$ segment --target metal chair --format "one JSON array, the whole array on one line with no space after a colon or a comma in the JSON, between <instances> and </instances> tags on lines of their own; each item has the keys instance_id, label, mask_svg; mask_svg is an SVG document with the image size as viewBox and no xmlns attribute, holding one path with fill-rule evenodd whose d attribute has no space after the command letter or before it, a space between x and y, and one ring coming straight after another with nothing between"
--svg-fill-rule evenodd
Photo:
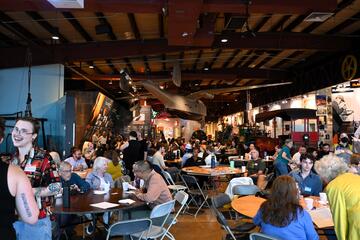
<instances>
[{"instance_id":1,"label":"metal chair","mask_svg":"<svg viewBox=\"0 0 360 240\"><path fill-rule=\"evenodd\" d=\"M172 220L171 222L166 229L166 231L164 235L162 236L161 240L164 239L165 236L171 239L175 240L175 238L169 231L170 228L175 224L176 224L178 215L179 215L185 206L189 197L189 196L186 192L182 191L180 191L176 193L175 197L176 203L177 201L180 205L179 209L178 209L176 214Z\"/></svg>"},{"instance_id":2,"label":"metal chair","mask_svg":"<svg viewBox=\"0 0 360 240\"><path fill-rule=\"evenodd\" d=\"M145 235L141 236L139 235L141 234L133 234L132 236L137 238L140 239L154 239L161 238L167 233L167 229L164 226L175 205L175 200L174 200L161 204L158 205L153 208L150 215L150 219L163 218L164 218L163 222L162 222L161 226L158 226L152 225Z\"/></svg>"},{"instance_id":3,"label":"metal chair","mask_svg":"<svg viewBox=\"0 0 360 240\"><path fill-rule=\"evenodd\" d=\"M185 175L181 175L181 177L186 186L188 190L187 191L191 199L189 203L189 205L192 201L198 208L195 214L194 213L194 217L196 217L198 213L205 204L210 208L210 206L208 202L207 203L208 198L208 195L204 193L204 192L199 185L196 178L193 176L187 175L183 174ZM200 199L200 207L199 205L195 199L195 197L199 197ZM189 212L186 213L190 214Z\"/></svg>"},{"instance_id":4,"label":"metal chair","mask_svg":"<svg viewBox=\"0 0 360 240\"><path fill-rule=\"evenodd\" d=\"M215 214L218 222L226 231L229 236L233 239L236 240L239 236L243 237L248 236L250 230L254 229L256 226L252 223L244 223L240 225L238 225L234 227L230 227L227 220L219 209L220 208L221 208L225 205L231 203L231 199L228 195L224 193L221 193L211 198L211 202L212 202L211 208Z\"/></svg>"},{"instance_id":5,"label":"metal chair","mask_svg":"<svg viewBox=\"0 0 360 240\"><path fill-rule=\"evenodd\" d=\"M279 239L262 233L251 233L250 236L250 240L279 240Z\"/></svg>"},{"instance_id":6,"label":"metal chair","mask_svg":"<svg viewBox=\"0 0 360 240\"><path fill-rule=\"evenodd\" d=\"M153 222L149 219L136 219L134 220L122 221L112 224L109 229L107 235L106 240L110 239L111 237L120 236L129 236L132 240L132 235L137 233L140 237L141 238L146 231L148 231L152 223Z\"/></svg>"},{"instance_id":7,"label":"metal chair","mask_svg":"<svg viewBox=\"0 0 360 240\"><path fill-rule=\"evenodd\" d=\"M163 176L164 176L167 183L168 183L168 187L170 190L175 192L175 195L178 191L182 191L187 189L187 187L183 185L181 185L175 184L175 183L172 178L169 172L165 171L163 171Z\"/></svg>"},{"instance_id":8,"label":"metal chair","mask_svg":"<svg viewBox=\"0 0 360 240\"><path fill-rule=\"evenodd\" d=\"M251 195L255 195L257 192L262 191L255 185L235 185L232 190L232 191L234 195L244 196Z\"/></svg>"}]
</instances>

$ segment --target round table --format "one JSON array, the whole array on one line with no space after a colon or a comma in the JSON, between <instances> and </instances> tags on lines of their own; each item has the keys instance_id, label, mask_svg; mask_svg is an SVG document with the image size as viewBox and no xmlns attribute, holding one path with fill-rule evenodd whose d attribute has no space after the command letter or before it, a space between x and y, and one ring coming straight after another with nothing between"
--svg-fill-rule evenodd
<instances>
[{"instance_id":1,"label":"round table","mask_svg":"<svg viewBox=\"0 0 360 240\"><path fill-rule=\"evenodd\" d=\"M55 199L55 203L52 209L53 212L57 214L77 214L81 215L91 213L101 213L122 210L127 210L139 207L146 205L146 203L136 198L133 194L129 194L123 193L122 189L114 188L109 191L108 193L99 195L95 194L93 189L84 194L78 194L70 196L70 207L68 208L63 207L62 197ZM112 203L119 204L118 206L111 208L104 209L91 206L91 204L99 203L101 202L108 202ZM134 203L130 204L121 204L117 202L122 199L131 199L135 201Z\"/></svg>"},{"instance_id":2,"label":"round table","mask_svg":"<svg viewBox=\"0 0 360 240\"><path fill-rule=\"evenodd\" d=\"M262 203L266 201L267 200L259 197L255 197L254 195L248 195L250 196L241 197L233 200L231 203L232 208L239 213L246 216L251 218L255 217L256 214L260 207ZM320 228L331 228L335 225L334 224L331 219L325 216L320 215L322 214L316 214L318 215L313 214L315 210L311 210L313 211L308 211L310 214L314 223ZM314 207L317 209L323 209L326 208L317 201L319 201L319 197L314 196L310 196L310 198L314 199ZM305 210L305 202L303 198L300 200L300 204Z\"/></svg>"},{"instance_id":3,"label":"round table","mask_svg":"<svg viewBox=\"0 0 360 240\"><path fill-rule=\"evenodd\" d=\"M196 166L186 167L182 168L182 171L190 175L209 176L217 176L228 175L243 174L247 171L243 172L240 170L242 169L235 168L231 168L228 166L216 166L215 168L211 168L211 167L207 165L202 165L204 166Z\"/></svg>"}]
</instances>

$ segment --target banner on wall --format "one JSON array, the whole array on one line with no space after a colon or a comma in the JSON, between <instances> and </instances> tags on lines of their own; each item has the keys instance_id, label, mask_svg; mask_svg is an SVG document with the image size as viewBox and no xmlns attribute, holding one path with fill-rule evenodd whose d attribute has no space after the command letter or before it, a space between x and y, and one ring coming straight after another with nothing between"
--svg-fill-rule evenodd
<instances>
[{"instance_id":1,"label":"banner on wall","mask_svg":"<svg viewBox=\"0 0 360 240\"><path fill-rule=\"evenodd\" d=\"M360 121L360 107L359 109L360 101L360 88L354 83L348 82L336 86L332 88L332 97L333 119L334 133L345 132L350 133L354 133L354 128Z\"/></svg>"}]
</instances>

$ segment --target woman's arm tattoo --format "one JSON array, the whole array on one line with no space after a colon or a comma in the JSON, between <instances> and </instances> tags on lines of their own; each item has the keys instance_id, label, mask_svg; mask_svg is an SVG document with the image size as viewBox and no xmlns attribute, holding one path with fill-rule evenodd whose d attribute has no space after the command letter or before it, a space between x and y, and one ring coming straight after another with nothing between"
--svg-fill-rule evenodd
<instances>
[{"instance_id":1,"label":"woman's arm tattoo","mask_svg":"<svg viewBox=\"0 0 360 240\"><path fill-rule=\"evenodd\" d=\"M21 193L21 196L22 202L24 206L24 207L27 217L32 217L32 214L27 200L26 197L25 193Z\"/></svg>"}]
</instances>

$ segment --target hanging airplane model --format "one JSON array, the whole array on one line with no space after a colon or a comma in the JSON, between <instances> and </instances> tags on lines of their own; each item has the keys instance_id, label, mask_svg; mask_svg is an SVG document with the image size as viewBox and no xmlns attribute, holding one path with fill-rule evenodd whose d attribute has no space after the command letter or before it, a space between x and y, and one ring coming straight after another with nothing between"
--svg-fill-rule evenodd
<instances>
[{"instance_id":1,"label":"hanging airplane model","mask_svg":"<svg viewBox=\"0 0 360 240\"><path fill-rule=\"evenodd\" d=\"M223 93L228 92L234 92L244 90L248 90L260 88L278 86L292 84L292 82L276 83L250 86L225 88L213 89L202 90L192 93L187 96L176 95L165 91L159 88L159 86L152 81L148 80L142 82L143 87L164 104L166 110L171 114L179 116L180 118L200 121L204 120L207 113L207 109L204 103L199 98L205 98L212 99L214 95Z\"/></svg>"}]
</instances>

